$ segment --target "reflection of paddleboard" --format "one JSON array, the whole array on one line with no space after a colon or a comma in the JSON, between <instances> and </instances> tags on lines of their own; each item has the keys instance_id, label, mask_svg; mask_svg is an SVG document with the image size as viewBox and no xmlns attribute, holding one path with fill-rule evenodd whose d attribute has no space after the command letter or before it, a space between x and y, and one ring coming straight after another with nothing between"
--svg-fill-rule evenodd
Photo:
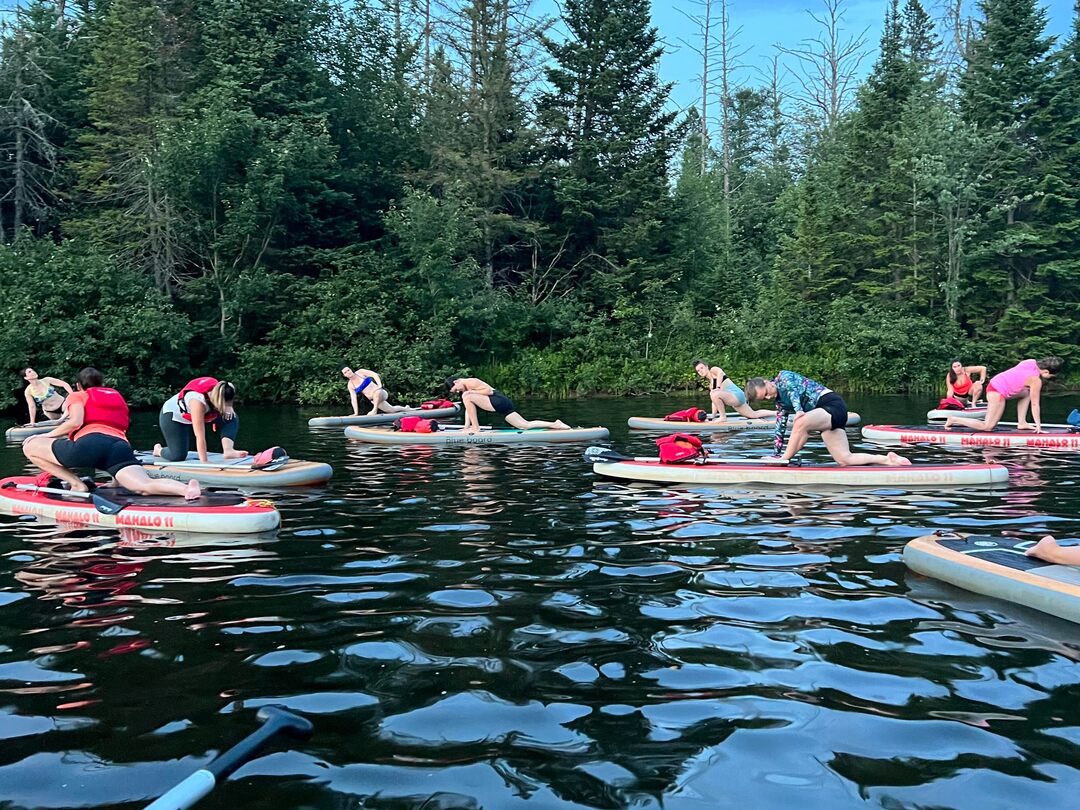
<instances>
[{"instance_id":1,"label":"reflection of paddleboard","mask_svg":"<svg viewBox=\"0 0 1080 810\"><path fill-rule=\"evenodd\" d=\"M319 484L329 480L333 471L330 464L290 459L284 465L254 471L251 467L252 456L227 461L221 454L209 453L209 463L199 462L197 453L191 451L185 461L169 462L146 452L137 452L137 456L150 478L168 478L181 481L195 479L210 486L281 487Z\"/></svg>"},{"instance_id":2,"label":"reflection of paddleboard","mask_svg":"<svg viewBox=\"0 0 1080 810\"><path fill-rule=\"evenodd\" d=\"M1080 622L1080 567L1059 565L1023 555L1024 551L1035 543L1036 539L1026 538L954 535L946 534L939 536L924 536L909 542L904 550L904 561L913 571L951 584L966 590L1020 604L1075 622Z\"/></svg>"},{"instance_id":3,"label":"reflection of paddleboard","mask_svg":"<svg viewBox=\"0 0 1080 810\"><path fill-rule=\"evenodd\" d=\"M975 407L970 407L962 409L932 409L927 412L927 422L943 421L951 416L958 417L981 419L985 417L987 410L985 403Z\"/></svg>"},{"instance_id":4,"label":"reflection of paddleboard","mask_svg":"<svg viewBox=\"0 0 1080 810\"><path fill-rule=\"evenodd\" d=\"M545 429L520 430L516 429L483 429L478 433L471 434L465 433L461 426L450 426L431 433L402 432L387 428L369 428L352 426L344 430L346 438L370 443L400 445L506 444L531 443L561 443L600 440L607 438L610 432L604 427L565 429L567 430Z\"/></svg>"},{"instance_id":5,"label":"reflection of paddleboard","mask_svg":"<svg viewBox=\"0 0 1080 810\"><path fill-rule=\"evenodd\" d=\"M33 425L16 425L6 430L6 438L11 441L21 441L29 436L43 434L48 432L61 423L62 420L47 420L45 421L37 422Z\"/></svg>"},{"instance_id":6,"label":"reflection of paddleboard","mask_svg":"<svg viewBox=\"0 0 1080 810\"><path fill-rule=\"evenodd\" d=\"M806 464L795 466L758 462L748 459L744 462L727 460L702 464L664 464L653 458L637 458L618 461L597 461L593 467L595 473L608 477L636 481L696 484L727 484L762 483L800 486L815 484L864 486L868 487L949 486L970 486L1007 482L1009 473L1004 466L992 464L917 464L896 467L882 466L845 467L835 464Z\"/></svg>"},{"instance_id":7,"label":"reflection of paddleboard","mask_svg":"<svg viewBox=\"0 0 1080 810\"><path fill-rule=\"evenodd\" d=\"M188 501L178 497L137 495L120 488L101 488L100 493L114 503L125 507L111 516L100 511L84 497L20 490L15 485L33 485L34 477L7 477L0 484L0 510L14 515L36 515L63 523L109 527L130 527L149 530L243 534L267 531L280 526L280 515L273 505L264 501L251 501L238 494L208 493L198 500Z\"/></svg>"},{"instance_id":8,"label":"reflection of paddleboard","mask_svg":"<svg viewBox=\"0 0 1080 810\"><path fill-rule=\"evenodd\" d=\"M862 428L862 436L869 441L884 445L893 445L922 443L974 447L1041 448L1075 450L1080 450L1080 430L1064 425L1043 425L1043 433L1037 434L1033 431L1017 431L1014 425L1000 425L991 431L979 431L961 427L946 428L942 426L912 426L868 425Z\"/></svg>"},{"instance_id":9,"label":"reflection of paddleboard","mask_svg":"<svg viewBox=\"0 0 1080 810\"><path fill-rule=\"evenodd\" d=\"M702 422L688 422L672 421L659 417L629 417L628 427L635 430L692 433L715 433L759 429L774 429L777 421L772 417L760 419L749 419L745 417L729 415L724 421L710 420ZM862 419L858 413L849 412L848 426L858 425Z\"/></svg>"},{"instance_id":10,"label":"reflection of paddleboard","mask_svg":"<svg viewBox=\"0 0 1080 810\"><path fill-rule=\"evenodd\" d=\"M390 425L402 417L413 416L436 419L453 417L460 412L460 406L456 405L452 407L428 409L416 408L390 413L382 413L371 415L354 416L350 415L342 416L322 416L309 419L308 424L312 427L330 427L355 425L359 426Z\"/></svg>"}]
</instances>

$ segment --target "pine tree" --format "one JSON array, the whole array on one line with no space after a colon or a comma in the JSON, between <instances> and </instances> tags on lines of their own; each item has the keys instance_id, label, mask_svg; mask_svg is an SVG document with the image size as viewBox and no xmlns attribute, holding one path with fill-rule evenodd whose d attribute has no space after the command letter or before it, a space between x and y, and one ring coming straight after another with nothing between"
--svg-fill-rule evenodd
<instances>
[{"instance_id":1,"label":"pine tree","mask_svg":"<svg viewBox=\"0 0 1080 810\"><path fill-rule=\"evenodd\" d=\"M984 0L979 4L983 15L960 86L962 110L966 121L986 135L1000 129L1007 136L1000 141L1003 152L998 171L981 182L979 194L996 207L981 230L978 250L974 257L974 272L979 284L967 306L982 308L989 317L979 318L987 335L995 338L1003 350L1016 343L1022 329L1013 328L1008 320L998 323L1010 311L1026 309L1025 299L1042 291L1025 289L1036 278L1040 238L1036 221L1039 141L1048 122L1041 111L1046 98L1049 63L1047 56L1053 39L1043 36L1046 23L1045 11L1036 7L1035 0Z\"/></svg>"},{"instance_id":2,"label":"pine tree","mask_svg":"<svg viewBox=\"0 0 1080 810\"><path fill-rule=\"evenodd\" d=\"M552 90L541 95L538 112L548 145L550 173L557 214L552 218L567 236L566 261L587 273L603 272L592 285L592 296L611 304L623 292L630 292L663 271L658 262L670 249L665 222L668 215L667 168L682 135L674 113L667 110L671 86L660 82L658 68L662 51L656 29L649 22L649 0L567 0L563 17L570 36L564 41L547 40L547 47L556 63L546 71Z\"/></svg>"}]
</instances>

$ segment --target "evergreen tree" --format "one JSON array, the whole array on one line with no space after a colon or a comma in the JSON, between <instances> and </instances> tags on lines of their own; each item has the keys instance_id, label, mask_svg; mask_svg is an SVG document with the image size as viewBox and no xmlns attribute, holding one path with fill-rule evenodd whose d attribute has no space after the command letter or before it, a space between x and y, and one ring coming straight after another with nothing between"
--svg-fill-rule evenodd
<instances>
[{"instance_id":1,"label":"evergreen tree","mask_svg":"<svg viewBox=\"0 0 1080 810\"><path fill-rule=\"evenodd\" d=\"M662 262L669 249L666 223L668 216L667 169L682 134L674 113L667 110L671 86L660 82L657 68L662 51L656 30L649 22L649 0L567 0L563 17L570 34L566 40L545 42L556 63L546 71L551 90L541 96L538 109L548 145L550 182L557 211L550 217L566 235L566 262L578 267L595 300L613 304L621 295L634 294L648 279L663 276Z\"/></svg>"}]
</instances>

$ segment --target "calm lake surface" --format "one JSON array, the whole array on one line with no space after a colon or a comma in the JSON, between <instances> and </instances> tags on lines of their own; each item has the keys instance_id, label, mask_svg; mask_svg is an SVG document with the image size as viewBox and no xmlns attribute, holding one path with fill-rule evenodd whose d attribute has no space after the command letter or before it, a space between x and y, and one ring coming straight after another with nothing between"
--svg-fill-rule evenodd
<instances>
[{"instance_id":1,"label":"calm lake surface","mask_svg":"<svg viewBox=\"0 0 1080 810\"><path fill-rule=\"evenodd\" d=\"M1080 536L1080 456L1066 453L932 448L908 451L913 459L997 460L1013 470L1008 488L936 491L645 487L601 482L581 458L583 446L386 448L347 443L339 430L309 430L309 410L243 409L241 447L283 444L294 457L329 461L336 473L327 487L274 493L284 525L267 537L153 536L70 528L0 516L0 808L139 807L254 729L257 706L282 703L313 720L316 735L307 742L280 740L199 805L206 808L753 808L1076 808L1080 779L1080 626L909 574L900 558L905 541L938 529ZM613 446L642 454L654 449L649 435L628 436L628 415L662 415L695 400L657 399L523 403L522 412L611 428ZM848 397L870 422L924 423L926 399ZM769 432L725 437L725 453L768 453ZM156 439L153 414L140 414L131 438L145 449ZM0 474L25 469L17 446L0 448ZM1047 421L1062 421L1076 397L1046 402Z\"/></svg>"}]
</instances>

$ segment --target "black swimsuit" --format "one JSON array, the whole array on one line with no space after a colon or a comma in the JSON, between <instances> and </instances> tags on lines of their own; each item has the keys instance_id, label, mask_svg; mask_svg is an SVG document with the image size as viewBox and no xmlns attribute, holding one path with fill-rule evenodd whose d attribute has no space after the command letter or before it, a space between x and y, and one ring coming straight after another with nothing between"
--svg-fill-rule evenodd
<instances>
[{"instance_id":1,"label":"black swimsuit","mask_svg":"<svg viewBox=\"0 0 1080 810\"><path fill-rule=\"evenodd\" d=\"M489 396L489 400L494 410L494 412L504 417L509 414L515 412L516 408L511 400L503 394L494 388L492 392Z\"/></svg>"}]
</instances>

